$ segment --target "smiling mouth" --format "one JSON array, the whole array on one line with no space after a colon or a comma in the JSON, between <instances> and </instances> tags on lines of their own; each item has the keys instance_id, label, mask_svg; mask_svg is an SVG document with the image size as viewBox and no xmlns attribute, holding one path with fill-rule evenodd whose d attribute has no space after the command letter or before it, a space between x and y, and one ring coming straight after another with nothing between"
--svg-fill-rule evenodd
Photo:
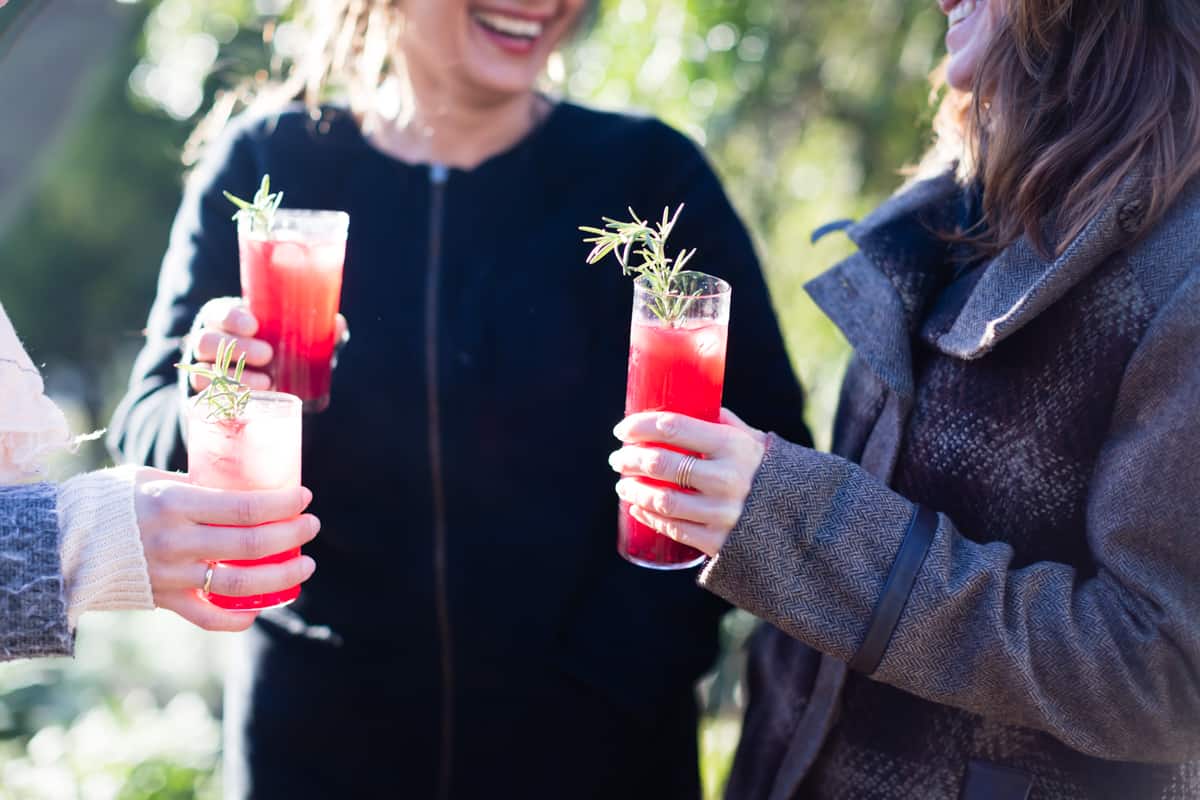
<instances>
[{"instance_id":1,"label":"smiling mouth","mask_svg":"<svg viewBox=\"0 0 1200 800\"><path fill-rule=\"evenodd\" d=\"M962 22L975 13L979 4L980 0L960 0L948 13L948 21L951 28Z\"/></svg>"},{"instance_id":2,"label":"smiling mouth","mask_svg":"<svg viewBox=\"0 0 1200 800\"><path fill-rule=\"evenodd\" d=\"M545 26L543 22L508 15L497 12L480 10L472 12L471 16L481 27L497 35L521 42L532 43L542 35Z\"/></svg>"}]
</instances>

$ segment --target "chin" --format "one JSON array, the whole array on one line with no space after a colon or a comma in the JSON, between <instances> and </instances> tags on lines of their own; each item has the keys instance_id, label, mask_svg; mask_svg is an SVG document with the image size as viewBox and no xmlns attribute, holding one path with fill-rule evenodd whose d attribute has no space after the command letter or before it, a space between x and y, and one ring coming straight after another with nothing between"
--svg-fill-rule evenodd
<instances>
[{"instance_id":1,"label":"chin","mask_svg":"<svg viewBox=\"0 0 1200 800\"><path fill-rule=\"evenodd\" d=\"M531 72L523 69L504 68L497 65L482 64L480 65L469 65L467 69L470 82L483 91L500 95L514 95L530 92L535 88L541 70Z\"/></svg>"},{"instance_id":2,"label":"chin","mask_svg":"<svg viewBox=\"0 0 1200 800\"><path fill-rule=\"evenodd\" d=\"M964 54L965 57L952 57L946 67L946 82L955 90L963 92L971 92L974 88L977 60L968 54Z\"/></svg>"}]
</instances>

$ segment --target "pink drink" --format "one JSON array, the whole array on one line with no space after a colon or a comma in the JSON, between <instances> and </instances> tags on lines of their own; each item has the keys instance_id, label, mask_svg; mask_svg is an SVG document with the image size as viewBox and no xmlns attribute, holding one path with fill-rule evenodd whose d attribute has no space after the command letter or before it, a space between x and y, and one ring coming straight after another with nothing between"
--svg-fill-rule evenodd
<instances>
[{"instance_id":1,"label":"pink drink","mask_svg":"<svg viewBox=\"0 0 1200 800\"><path fill-rule=\"evenodd\" d=\"M269 236L253 231L247 221L238 222L242 293L260 326L256 337L273 345L272 375L275 390L299 396L306 411L320 411L328 407L330 396L331 362L335 345L336 328L349 217L340 211L278 210Z\"/></svg>"},{"instance_id":2,"label":"pink drink","mask_svg":"<svg viewBox=\"0 0 1200 800\"><path fill-rule=\"evenodd\" d=\"M672 411L713 422L718 421L721 405L727 341L730 288L724 281L699 273L683 273L679 278L688 294L699 292L700 296L686 303L686 311L673 323L664 322L659 315L672 299L654 295L641 280L636 284L627 384L626 415L642 411ZM627 503L621 503L618 531L618 553L637 565L658 569L684 569L701 563L705 557L703 553L659 534L630 516ZM652 485L674 486L668 482L640 479Z\"/></svg>"},{"instance_id":3,"label":"pink drink","mask_svg":"<svg viewBox=\"0 0 1200 800\"><path fill-rule=\"evenodd\" d=\"M244 413L236 420L210 418L207 404L192 402L188 414L188 465L190 482L204 487L228 490L267 490L296 487L301 481L302 403L296 396L273 392L253 392ZM299 596L300 585L287 590L258 596L238 597L210 594L209 599L219 607L236 610L259 610L289 604ZM297 557L301 550L295 549L260 559L227 561L229 565L242 566L283 562Z\"/></svg>"}]
</instances>

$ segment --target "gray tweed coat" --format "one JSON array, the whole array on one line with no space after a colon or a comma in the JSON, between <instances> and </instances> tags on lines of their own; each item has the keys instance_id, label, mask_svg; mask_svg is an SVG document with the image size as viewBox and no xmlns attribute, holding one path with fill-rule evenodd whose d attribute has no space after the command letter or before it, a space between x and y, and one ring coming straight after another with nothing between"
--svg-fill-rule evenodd
<instances>
[{"instance_id":1,"label":"gray tweed coat","mask_svg":"<svg viewBox=\"0 0 1200 800\"><path fill-rule=\"evenodd\" d=\"M944 229L962 201L960 188L948 176L914 185L848 231L860 251L807 287L854 347L835 427L833 456L771 438L741 520L701 576L702 585L768 622L752 639L749 672L750 705L728 792L730 798L1113 799L1200 798L1200 314L1200 186L1194 184L1165 220L1141 238L1144 202L1133 180L1060 258L1045 262L1023 241L993 259L949 315L930 312L945 283L947 248L931 230Z\"/></svg>"},{"instance_id":2,"label":"gray tweed coat","mask_svg":"<svg viewBox=\"0 0 1200 800\"><path fill-rule=\"evenodd\" d=\"M51 483L0 487L0 661L39 656L72 655L74 638L68 627L67 607L59 551L60 530L57 514L57 488Z\"/></svg>"}]
</instances>

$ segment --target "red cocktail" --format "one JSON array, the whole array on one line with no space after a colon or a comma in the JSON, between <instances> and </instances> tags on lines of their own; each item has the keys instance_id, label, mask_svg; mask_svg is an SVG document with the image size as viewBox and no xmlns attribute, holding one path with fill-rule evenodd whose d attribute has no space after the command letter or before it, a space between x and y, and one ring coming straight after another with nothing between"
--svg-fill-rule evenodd
<instances>
[{"instance_id":1,"label":"red cocktail","mask_svg":"<svg viewBox=\"0 0 1200 800\"><path fill-rule=\"evenodd\" d=\"M302 403L296 396L274 392L253 392L245 409L237 418L229 419L213 415L206 402L191 402L188 414L188 465L190 482L204 487L227 490L270 490L300 486L301 475ZM237 610L260 610L290 603L299 596L300 586L285 591L255 596L238 597L210 594L209 600L221 608ZM237 566L284 562L300 556L299 547L285 552L255 560L240 560L225 562Z\"/></svg>"},{"instance_id":2,"label":"red cocktail","mask_svg":"<svg viewBox=\"0 0 1200 800\"><path fill-rule=\"evenodd\" d=\"M699 272L685 272L675 277L677 293L663 295L650 291L644 278L636 282L625 408L626 415L643 411L671 411L713 422L718 421L723 387L731 290L728 283ZM703 553L659 534L630 516L627 503L621 503L617 549L624 558L638 565L659 569L684 569L704 561ZM672 485L648 479L640 479L652 484Z\"/></svg>"},{"instance_id":3,"label":"red cocktail","mask_svg":"<svg viewBox=\"0 0 1200 800\"><path fill-rule=\"evenodd\" d=\"M242 293L259 324L258 338L269 342L275 350L271 369L275 390L299 396L306 411L323 411L329 404L331 372L349 216L342 212L281 209L275 212L268 235L247 216L239 220L239 245Z\"/></svg>"}]
</instances>

